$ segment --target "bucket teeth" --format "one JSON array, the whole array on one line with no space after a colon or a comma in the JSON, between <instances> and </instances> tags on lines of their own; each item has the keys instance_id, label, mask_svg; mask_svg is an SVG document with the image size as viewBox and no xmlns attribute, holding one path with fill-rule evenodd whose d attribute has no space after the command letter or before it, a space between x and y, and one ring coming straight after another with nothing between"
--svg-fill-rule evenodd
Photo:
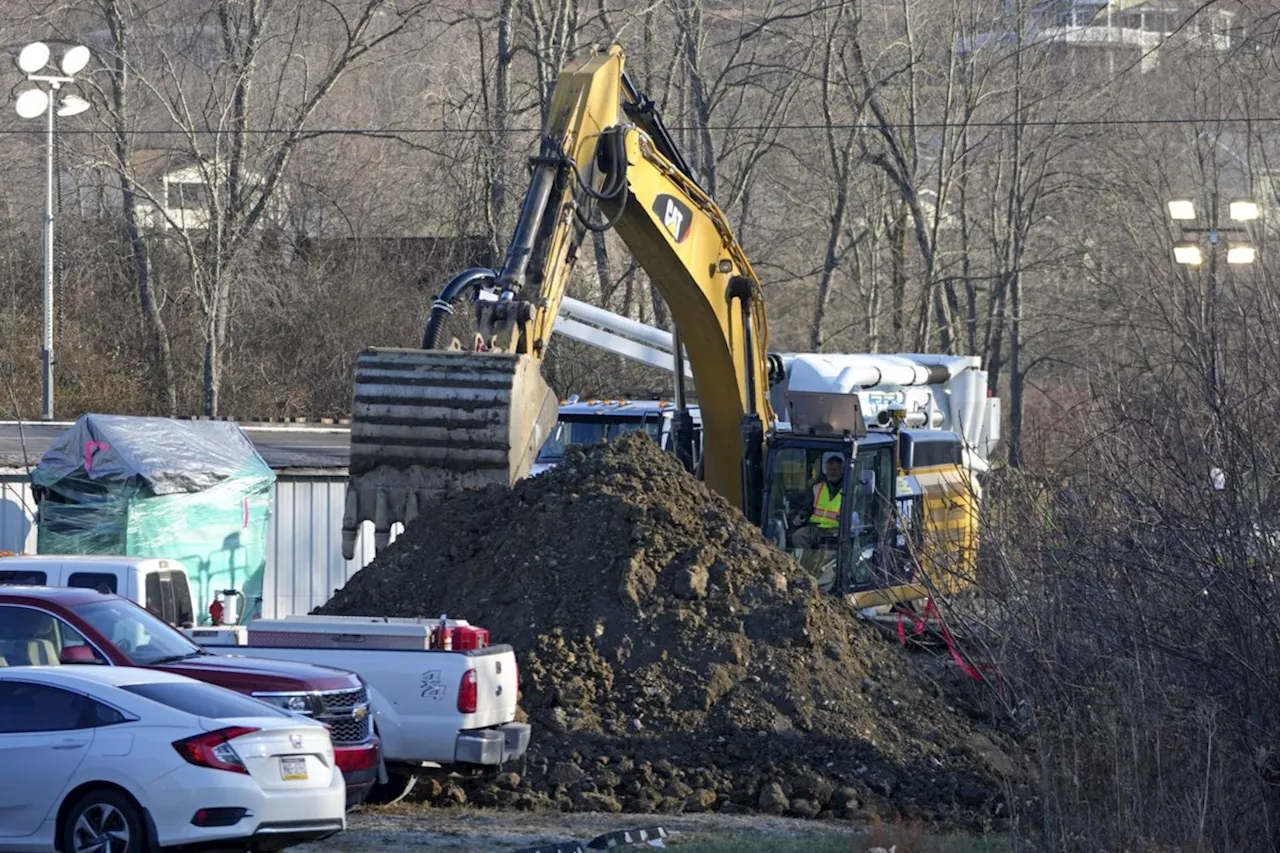
<instances>
[{"instance_id":1,"label":"bucket teeth","mask_svg":"<svg viewBox=\"0 0 1280 853\"><path fill-rule=\"evenodd\" d=\"M528 355L409 349L371 348L361 353L357 361L350 445L349 475L343 525L343 557L353 560L358 532L365 521L373 522L375 547L380 550L388 544L393 525L412 522L430 499L453 487L481 487L495 483L510 485L526 475L557 420L557 399L540 375L538 362Z\"/></svg>"}]
</instances>

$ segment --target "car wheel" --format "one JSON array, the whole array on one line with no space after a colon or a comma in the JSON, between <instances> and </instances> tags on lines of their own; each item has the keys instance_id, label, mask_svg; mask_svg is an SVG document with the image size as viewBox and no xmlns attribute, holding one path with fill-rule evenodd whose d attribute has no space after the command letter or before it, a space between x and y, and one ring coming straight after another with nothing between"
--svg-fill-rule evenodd
<instances>
[{"instance_id":1,"label":"car wheel","mask_svg":"<svg viewBox=\"0 0 1280 853\"><path fill-rule=\"evenodd\" d=\"M385 784L375 784L365 802L372 805L388 805L400 802L413 791L418 781L419 775L414 772L388 770L389 781Z\"/></svg>"},{"instance_id":2,"label":"car wheel","mask_svg":"<svg viewBox=\"0 0 1280 853\"><path fill-rule=\"evenodd\" d=\"M82 796L67 812L61 827L61 853L144 853L148 846L139 809L128 797L116 791L104 788L92 791Z\"/></svg>"}]
</instances>

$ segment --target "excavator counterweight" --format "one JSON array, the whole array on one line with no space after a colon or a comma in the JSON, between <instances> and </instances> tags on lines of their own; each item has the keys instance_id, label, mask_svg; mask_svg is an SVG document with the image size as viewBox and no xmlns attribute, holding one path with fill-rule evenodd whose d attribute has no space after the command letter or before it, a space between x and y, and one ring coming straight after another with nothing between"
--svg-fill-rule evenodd
<instances>
[{"instance_id":1,"label":"excavator counterweight","mask_svg":"<svg viewBox=\"0 0 1280 853\"><path fill-rule=\"evenodd\" d=\"M555 426L559 402L540 374L538 361L527 355L493 352L383 348L368 348L359 355L356 368L348 482L343 529L343 556L352 560L361 521L373 520L377 550L388 544L391 524L413 522L423 504L448 488L508 485L527 475L538 453Z\"/></svg>"}]
</instances>

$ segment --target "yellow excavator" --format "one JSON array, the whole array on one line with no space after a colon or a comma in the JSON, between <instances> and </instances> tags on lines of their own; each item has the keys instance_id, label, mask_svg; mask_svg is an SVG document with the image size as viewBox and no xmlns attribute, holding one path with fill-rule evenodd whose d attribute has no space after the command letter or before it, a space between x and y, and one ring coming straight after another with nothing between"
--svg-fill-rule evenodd
<instances>
[{"instance_id":1,"label":"yellow excavator","mask_svg":"<svg viewBox=\"0 0 1280 853\"><path fill-rule=\"evenodd\" d=\"M928 357L896 365L903 386L945 386L956 399L914 411L896 403L883 409L883 429L869 429L858 391L882 380L885 368L847 362L857 356L771 355L761 282L719 208L698 183L651 100L638 91L626 73L624 51L615 45L561 72L515 231L501 268L465 270L451 280L434 303L421 348L369 348L357 357L343 552L351 560L363 522L372 521L376 548L386 547L393 524L413 522L424 502L447 487L513 483L526 475L556 423L559 402L540 373L582 241L590 231L614 230L660 291L673 320L677 455L689 460L692 430L684 392L685 357L696 386L701 419L701 474L708 486L734 503L772 540L816 567L822 585L860 608L928 598L931 586L914 573L921 561L889 559L924 535L942 543L929 556L932 568L948 562L951 577L963 577L977 558L977 486L967 454L988 450L999 419L998 407L974 404L985 392L985 376L970 357ZM831 454L845 460L840 524L804 538L806 548L796 548L795 528ZM945 409L955 430L912 430Z\"/></svg>"}]
</instances>

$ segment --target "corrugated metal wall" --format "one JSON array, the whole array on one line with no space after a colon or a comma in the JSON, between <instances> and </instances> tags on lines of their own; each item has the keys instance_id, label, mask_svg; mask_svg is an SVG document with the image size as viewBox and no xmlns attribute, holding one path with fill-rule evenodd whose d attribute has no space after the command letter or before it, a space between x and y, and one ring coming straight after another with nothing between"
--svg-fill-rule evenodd
<instances>
[{"instance_id":1,"label":"corrugated metal wall","mask_svg":"<svg viewBox=\"0 0 1280 853\"><path fill-rule=\"evenodd\" d=\"M24 476L18 475L11 477L0 474L0 551L30 552L34 554L36 547L36 529L33 523L35 508L30 489Z\"/></svg>"},{"instance_id":2,"label":"corrugated metal wall","mask_svg":"<svg viewBox=\"0 0 1280 853\"><path fill-rule=\"evenodd\" d=\"M373 524L366 522L358 541L356 558L348 563L341 554L341 530L345 484L344 477L301 477L282 475L277 479L268 538L267 563L263 581L262 617L275 618L304 613L323 603L373 556ZM24 474L0 474L0 550L36 553L35 505ZM393 538L402 529L398 524L393 529Z\"/></svg>"}]
</instances>

